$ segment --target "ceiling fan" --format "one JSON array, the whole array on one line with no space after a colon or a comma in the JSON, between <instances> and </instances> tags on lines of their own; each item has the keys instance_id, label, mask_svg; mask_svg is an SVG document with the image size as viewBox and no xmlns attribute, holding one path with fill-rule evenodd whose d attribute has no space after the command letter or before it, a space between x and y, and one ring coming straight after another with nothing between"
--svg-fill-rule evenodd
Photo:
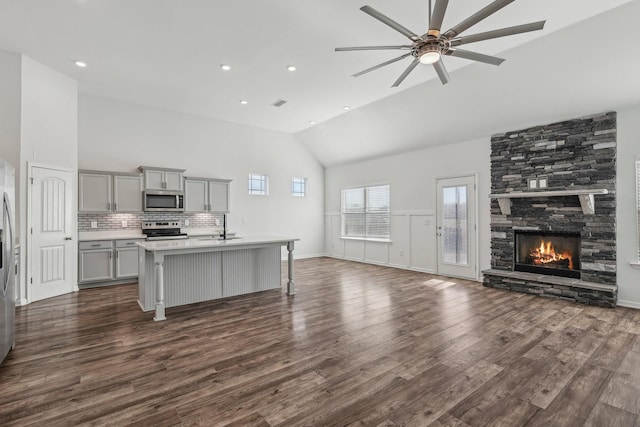
<instances>
[{"instance_id":1,"label":"ceiling fan","mask_svg":"<svg viewBox=\"0 0 640 427\"><path fill-rule=\"evenodd\" d=\"M409 52L357 73L352 76L357 77L413 55L413 61L405 70L394 83L391 87L397 87L415 68L419 64L432 64L443 85L449 83L449 76L442 60L442 56L452 56L499 66L505 59L457 48L459 46L485 40L539 30L543 29L546 21L542 21L484 32L460 37L461 33L516 0L496 0L460 23L443 33L441 27L449 0L437 0L432 13L431 0L429 0L429 28L426 34L418 35L390 18L369 6L363 6L360 10L387 25L410 39L412 43L404 45L347 47L336 48L335 51L382 50L409 50Z\"/></svg>"}]
</instances>

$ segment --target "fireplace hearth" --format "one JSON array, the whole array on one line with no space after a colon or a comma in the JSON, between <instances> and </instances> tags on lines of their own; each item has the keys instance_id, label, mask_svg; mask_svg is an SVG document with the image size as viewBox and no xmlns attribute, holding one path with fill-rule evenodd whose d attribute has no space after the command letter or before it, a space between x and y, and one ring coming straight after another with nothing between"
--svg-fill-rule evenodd
<instances>
[{"instance_id":1,"label":"fireplace hearth","mask_svg":"<svg viewBox=\"0 0 640 427\"><path fill-rule=\"evenodd\" d=\"M515 230L514 271L518 271L574 278L580 279L580 233L527 231Z\"/></svg>"}]
</instances>

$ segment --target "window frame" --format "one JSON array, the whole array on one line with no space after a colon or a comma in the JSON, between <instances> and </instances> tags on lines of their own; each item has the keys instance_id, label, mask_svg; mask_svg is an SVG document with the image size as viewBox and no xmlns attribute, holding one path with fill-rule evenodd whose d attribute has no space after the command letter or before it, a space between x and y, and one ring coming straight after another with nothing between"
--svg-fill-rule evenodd
<instances>
[{"instance_id":1,"label":"window frame","mask_svg":"<svg viewBox=\"0 0 640 427\"><path fill-rule=\"evenodd\" d=\"M341 209L340 207L341 221L340 238L346 240L357 240L377 242L391 243L391 187L389 183L379 183L360 186L346 187L341 189ZM377 187L387 187L387 194L388 198L386 211L374 210L369 210L368 203L368 190ZM350 212L346 210L345 202L346 192L357 190L362 191L363 206L361 212ZM378 217L381 215L386 218L388 226L388 235L371 234L367 234L368 226L368 218ZM361 215L362 219L362 226L363 234L345 234L345 228L346 224L345 219L346 215Z\"/></svg>"},{"instance_id":2,"label":"window frame","mask_svg":"<svg viewBox=\"0 0 640 427\"><path fill-rule=\"evenodd\" d=\"M293 176L291 180L291 196L297 198L303 198L307 196L307 178L305 178ZM296 184L301 184L302 186L302 192L300 193L295 191ZM298 182L295 181L298 180Z\"/></svg>"},{"instance_id":3,"label":"window frame","mask_svg":"<svg viewBox=\"0 0 640 427\"><path fill-rule=\"evenodd\" d=\"M252 196L269 196L269 182L268 175L264 174L254 173L248 173L248 194ZM265 189L259 190L252 190L252 182L262 182ZM254 177L260 177L257 179Z\"/></svg>"}]
</instances>

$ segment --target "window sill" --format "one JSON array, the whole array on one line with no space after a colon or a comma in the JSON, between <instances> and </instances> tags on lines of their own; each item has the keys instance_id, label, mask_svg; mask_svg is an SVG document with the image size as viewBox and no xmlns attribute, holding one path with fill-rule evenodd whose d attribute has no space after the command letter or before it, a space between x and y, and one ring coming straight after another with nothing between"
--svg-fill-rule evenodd
<instances>
[{"instance_id":1,"label":"window sill","mask_svg":"<svg viewBox=\"0 0 640 427\"><path fill-rule=\"evenodd\" d=\"M372 238L352 237L347 237L341 236L340 239L345 240L365 241L374 242L387 243L391 243L393 242L389 239L379 238Z\"/></svg>"},{"instance_id":2,"label":"window sill","mask_svg":"<svg viewBox=\"0 0 640 427\"><path fill-rule=\"evenodd\" d=\"M631 261L630 263L631 267L635 269L640 270L640 261Z\"/></svg>"}]
</instances>

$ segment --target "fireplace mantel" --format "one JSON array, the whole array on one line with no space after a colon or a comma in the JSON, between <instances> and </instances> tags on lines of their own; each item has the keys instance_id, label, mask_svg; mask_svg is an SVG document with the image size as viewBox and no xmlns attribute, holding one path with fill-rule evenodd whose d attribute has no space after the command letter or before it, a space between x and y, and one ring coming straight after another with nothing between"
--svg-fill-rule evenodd
<instances>
[{"instance_id":1,"label":"fireplace mantel","mask_svg":"<svg viewBox=\"0 0 640 427\"><path fill-rule=\"evenodd\" d=\"M502 215L511 215L511 199L518 198L532 198L551 197L578 196L584 215L595 215L595 195L609 194L607 189L577 189L575 190L538 191L524 192L516 192L497 194L498 193L490 194L489 197L498 201Z\"/></svg>"}]
</instances>

